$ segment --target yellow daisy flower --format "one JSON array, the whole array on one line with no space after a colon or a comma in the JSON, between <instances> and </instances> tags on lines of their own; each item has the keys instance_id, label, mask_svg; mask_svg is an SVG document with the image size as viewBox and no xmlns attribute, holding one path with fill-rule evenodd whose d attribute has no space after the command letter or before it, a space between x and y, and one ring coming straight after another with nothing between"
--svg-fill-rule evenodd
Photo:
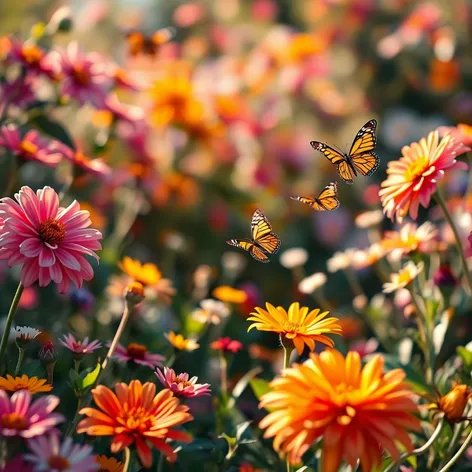
<instances>
[{"instance_id":1,"label":"yellow daisy flower","mask_svg":"<svg viewBox=\"0 0 472 472\"><path fill-rule=\"evenodd\" d=\"M199 348L199 344L195 340L191 339L186 339L180 334L176 334L172 331L168 333L165 333L165 337L168 339L172 346L179 350L191 351L195 350Z\"/></svg>"},{"instance_id":2,"label":"yellow daisy flower","mask_svg":"<svg viewBox=\"0 0 472 472\"><path fill-rule=\"evenodd\" d=\"M28 377L27 375L23 375L20 377L14 377L10 375L5 376L7 377L0 377L0 390L3 390L11 392L15 392L19 390L26 390L32 394L51 391L53 387L47 384L47 379L38 379L38 377Z\"/></svg>"}]
</instances>

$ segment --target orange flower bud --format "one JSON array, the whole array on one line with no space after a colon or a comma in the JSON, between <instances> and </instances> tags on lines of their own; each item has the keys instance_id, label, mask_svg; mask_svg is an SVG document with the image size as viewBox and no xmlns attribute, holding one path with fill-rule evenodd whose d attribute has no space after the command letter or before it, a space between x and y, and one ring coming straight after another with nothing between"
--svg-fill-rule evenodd
<instances>
[{"instance_id":1,"label":"orange flower bud","mask_svg":"<svg viewBox=\"0 0 472 472\"><path fill-rule=\"evenodd\" d=\"M145 298L144 287L140 282L130 282L127 287L125 294L126 300L133 306L138 304L142 302Z\"/></svg>"},{"instance_id":2,"label":"orange flower bud","mask_svg":"<svg viewBox=\"0 0 472 472\"><path fill-rule=\"evenodd\" d=\"M471 392L467 385L463 384L455 384L451 390L445 395L440 398L439 403L439 408L445 415L447 420L453 422L459 421L462 419L464 411L471 394Z\"/></svg>"}]
</instances>

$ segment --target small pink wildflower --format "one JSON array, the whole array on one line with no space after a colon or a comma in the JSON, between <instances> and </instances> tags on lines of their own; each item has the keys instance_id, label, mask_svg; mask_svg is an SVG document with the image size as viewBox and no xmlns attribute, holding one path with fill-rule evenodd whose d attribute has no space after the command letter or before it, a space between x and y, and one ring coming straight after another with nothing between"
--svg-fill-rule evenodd
<instances>
[{"instance_id":1,"label":"small pink wildflower","mask_svg":"<svg viewBox=\"0 0 472 472\"><path fill-rule=\"evenodd\" d=\"M203 384L197 384L198 378L195 376L189 379L189 374L187 373L176 374L174 370L164 366L163 371L156 369L156 375L165 388L172 390L176 396L180 396L188 398L211 394L210 388L210 384L207 383Z\"/></svg>"},{"instance_id":2,"label":"small pink wildflower","mask_svg":"<svg viewBox=\"0 0 472 472\"><path fill-rule=\"evenodd\" d=\"M29 130L22 138L17 127L12 124L0 127L0 145L10 151L12 154L21 159L30 160L35 161L48 166L55 167L61 159L61 156L49 149L49 141L38 133L36 130Z\"/></svg>"},{"instance_id":3,"label":"small pink wildflower","mask_svg":"<svg viewBox=\"0 0 472 472\"><path fill-rule=\"evenodd\" d=\"M11 48L7 57L7 62L12 63L17 63L23 66L29 75L38 75L43 74L53 78L53 72L48 60L48 56L44 50L32 42L23 42L15 38L10 39Z\"/></svg>"},{"instance_id":4,"label":"small pink wildflower","mask_svg":"<svg viewBox=\"0 0 472 472\"><path fill-rule=\"evenodd\" d=\"M82 342L76 340L74 336L69 333L68 335L64 335L64 340L59 339L59 342L73 353L83 355L88 354L92 354L96 350L102 347L101 343L97 340L91 341L89 343L89 338L86 336Z\"/></svg>"},{"instance_id":5,"label":"small pink wildflower","mask_svg":"<svg viewBox=\"0 0 472 472\"><path fill-rule=\"evenodd\" d=\"M239 341L230 339L229 337L222 337L215 341L210 344L210 348L214 350L219 350L225 352L237 353L242 350L243 346Z\"/></svg>"},{"instance_id":6,"label":"small pink wildflower","mask_svg":"<svg viewBox=\"0 0 472 472\"><path fill-rule=\"evenodd\" d=\"M52 413L60 401L58 397L53 395L46 395L32 402L32 394L26 390L21 390L14 392L10 399L5 391L0 390L0 436L5 437L19 436L25 438L31 438L42 435L52 429L59 423L64 421L63 415L58 413Z\"/></svg>"},{"instance_id":7,"label":"small pink wildflower","mask_svg":"<svg viewBox=\"0 0 472 472\"><path fill-rule=\"evenodd\" d=\"M354 351L358 353L361 358L363 358L368 355L374 353L377 349L379 345L378 341L374 338L367 339L369 340L363 339L354 342L350 347L350 351Z\"/></svg>"},{"instance_id":8,"label":"small pink wildflower","mask_svg":"<svg viewBox=\"0 0 472 472\"><path fill-rule=\"evenodd\" d=\"M79 289L84 280L91 280L93 276L93 268L83 255L92 256L98 260L95 250L102 249L99 241L102 237L100 232L89 227L91 223L88 211L81 211L79 203L75 200L66 208L60 207L58 194L51 187L45 187L34 193L32 189L25 186L15 195L17 202L10 198L0 199L0 218L4 218L4 225L0 232L0 259L7 259L9 267L22 265L20 277L23 285L27 288L39 279L39 286L47 286L52 280L56 283L61 293L68 292L72 281Z\"/></svg>"},{"instance_id":9,"label":"small pink wildflower","mask_svg":"<svg viewBox=\"0 0 472 472\"><path fill-rule=\"evenodd\" d=\"M90 472L99 470L99 465L96 459L91 446L85 445L74 444L71 438L67 438L61 443L58 434L53 434L49 436L42 436L28 441L28 447L32 453L24 455L25 459L35 464L35 472L43 471L56 472Z\"/></svg>"},{"instance_id":10,"label":"small pink wildflower","mask_svg":"<svg viewBox=\"0 0 472 472\"><path fill-rule=\"evenodd\" d=\"M117 345L113 357L120 362L125 363L129 361L132 361L138 364L152 368L161 367L163 362L166 359L161 355L152 353L147 350L146 346L135 343L131 343L126 348L120 344ZM110 343L107 344L109 347Z\"/></svg>"}]
</instances>

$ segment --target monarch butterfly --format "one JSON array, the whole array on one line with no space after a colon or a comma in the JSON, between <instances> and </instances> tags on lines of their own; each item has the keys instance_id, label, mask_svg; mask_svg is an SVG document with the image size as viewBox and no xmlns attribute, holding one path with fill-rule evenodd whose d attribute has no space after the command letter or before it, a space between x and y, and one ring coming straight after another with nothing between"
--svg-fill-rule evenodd
<instances>
[{"instance_id":1,"label":"monarch butterfly","mask_svg":"<svg viewBox=\"0 0 472 472\"><path fill-rule=\"evenodd\" d=\"M324 143L316 141L309 142L315 150L322 152L329 161L337 166L338 175L348 184L352 184L354 176L358 176L358 172L365 176L371 175L379 167L379 158L373 151L376 145L376 131L377 121L374 119L367 122L358 132L352 144L349 154L343 153L336 150Z\"/></svg>"},{"instance_id":2,"label":"monarch butterfly","mask_svg":"<svg viewBox=\"0 0 472 472\"><path fill-rule=\"evenodd\" d=\"M136 56L139 54L145 54L151 56L155 56L162 45L170 41L175 35L175 28L169 27L155 31L152 35L148 36L139 31L134 31L128 32L126 36L129 48L129 51L132 56Z\"/></svg>"},{"instance_id":3,"label":"monarch butterfly","mask_svg":"<svg viewBox=\"0 0 472 472\"><path fill-rule=\"evenodd\" d=\"M329 211L337 209L339 207L340 203L337 197L337 187L336 182L332 182L324 188L317 198L307 197L293 196L289 198L296 200L311 206L314 210L321 211Z\"/></svg>"},{"instance_id":4,"label":"monarch butterfly","mask_svg":"<svg viewBox=\"0 0 472 472\"><path fill-rule=\"evenodd\" d=\"M229 245L241 248L247 251L258 261L265 263L269 262L268 254L276 254L279 250L281 242L277 235L272 232L272 228L269 222L262 212L257 209L252 216L251 227L251 233L252 239L233 239L226 241Z\"/></svg>"}]
</instances>

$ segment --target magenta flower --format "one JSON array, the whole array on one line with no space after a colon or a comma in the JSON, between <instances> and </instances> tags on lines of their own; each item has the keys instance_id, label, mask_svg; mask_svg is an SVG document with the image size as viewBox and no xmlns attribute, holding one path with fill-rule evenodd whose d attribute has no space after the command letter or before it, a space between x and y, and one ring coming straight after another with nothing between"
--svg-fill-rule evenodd
<instances>
[{"instance_id":1,"label":"magenta flower","mask_svg":"<svg viewBox=\"0 0 472 472\"><path fill-rule=\"evenodd\" d=\"M16 391L10 399L5 391L0 390L0 436L5 437L19 436L25 438L31 438L42 435L50 430L65 419L63 415L58 413L52 413L60 401L58 397L53 395L46 395L32 402L32 394L25 390Z\"/></svg>"},{"instance_id":2,"label":"magenta flower","mask_svg":"<svg viewBox=\"0 0 472 472\"><path fill-rule=\"evenodd\" d=\"M62 96L76 100L81 104L90 103L94 106L100 108L102 107L112 85L113 80L107 72L106 66L102 58L97 53L91 53L85 54L81 51L77 42L72 42L68 45L66 50L58 50L50 52L47 56L53 70L61 76L60 88Z\"/></svg>"},{"instance_id":3,"label":"magenta flower","mask_svg":"<svg viewBox=\"0 0 472 472\"><path fill-rule=\"evenodd\" d=\"M232 340L231 338L227 337L223 337L218 339L210 344L210 348L213 350L218 350L226 353L230 352L235 353L239 352L243 347L242 343L236 340Z\"/></svg>"},{"instance_id":4,"label":"magenta flower","mask_svg":"<svg viewBox=\"0 0 472 472\"><path fill-rule=\"evenodd\" d=\"M61 155L58 154L49 149L49 141L43 137L35 130L30 130L22 138L17 127L11 124L0 127L0 145L9 150L12 154L21 159L30 160L35 161L48 166L55 167L61 159Z\"/></svg>"},{"instance_id":5,"label":"magenta flower","mask_svg":"<svg viewBox=\"0 0 472 472\"><path fill-rule=\"evenodd\" d=\"M21 455L15 455L11 460L7 461L3 468L0 468L0 472L34 472L32 464L25 462Z\"/></svg>"},{"instance_id":6,"label":"magenta flower","mask_svg":"<svg viewBox=\"0 0 472 472\"><path fill-rule=\"evenodd\" d=\"M368 355L374 353L377 349L379 345L378 341L374 338L367 339L369 340L362 339L354 342L350 347L350 351L354 351L358 353L361 358L363 358Z\"/></svg>"},{"instance_id":7,"label":"magenta flower","mask_svg":"<svg viewBox=\"0 0 472 472\"><path fill-rule=\"evenodd\" d=\"M0 89L0 105L2 108L8 105L14 105L18 107L25 107L32 103L37 99L33 89L34 77L28 78L18 77L10 82L5 82Z\"/></svg>"},{"instance_id":8,"label":"magenta flower","mask_svg":"<svg viewBox=\"0 0 472 472\"><path fill-rule=\"evenodd\" d=\"M91 446L85 445L74 444L71 438L67 438L61 443L58 434L54 434L47 436L42 436L28 441L28 446L32 453L30 454L25 454L24 459L34 463L34 471L65 472L86 472L97 471L100 467L96 459Z\"/></svg>"},{"instance_id":9,"label":"magenta flower","mask_svg":"<svg viewBox=\"0 0 472 472\"><path fill-rule=\"evenodd\" d=\"M84 153L79 150L75 150L59 142L55 141L51 143L49 148L52 152L57 153L77 167L100 178L105 181L109 180L112 174L112 169L101 159L89 159Z\"/></svg>"},{"instance_id":10,"label":"magenta flower","mask_svg":"<svg viewBox=\"0 0 472 472\"><path fill-rule=\"evenodd\" d=\"M64 340L59 339L59 342L73 353L83 355L92 353L96 350L102 347L101 342L96 340L89 342L89 338L86 336L82 342L76 340L73 335L69 333L68 335L64 335Z\"/></svg>"},{"instance_id":11,"label":"magenta flower","mask_svg":"<svg viewBox=\"0 0 472 472\"><path fill-rule=\"evenodd\" d=\"M46 52L38 46L32 42L23 42L15 38L11 38L11 47L6 60L11 63L17 63L24 67L29 75L38 75L43 74L53 78L53 72L50 64Z\"/></svg>"},{"instance_id":12,"label":"magenta flower","mask_svg":"<svg viewBox=\"0 0 472 472\"><path fill-rule=\"evenodd\" d=\"M78 202L74 201L66 208L60 207L58 194L51 187L45 187L34 193L32 189L25 186L15 195L17 202L10 198L0 199L0 218L4 218L4 225L0 232L0 259L7 259L9 267L22 265L20 277L23 285L27 287L39 280L39 286L47 286L52 280L56 283L61 293L68 292L72 281L79 288L85 280L91 280L93 276L93 268L84 255L93 256L98 262L98 257L94 251L102 248L99 241L102 237L100 232L89 227L91 223L88 211L81 210Z\"/></svg>"},{"instance_id":13,"label":"magenta flower","mask_svg":"<svg viewBox=\"0 0 472 472\"><path fill-rule=\"evenodd\" d=\"M157 368L156 375L165 388L172 390L176 396L180 396L188 398L211 394L210 388L210 384L207 383L203 384L197 384L198 378L195 376L189 379L189 373L183 373L177 376L174 370L166 367L164 367L163 372Z\"/></svg>"},{"instance_id":14,"label":"magenta flower","mask_svg":"<svg viewBox=\"0 0 472 472\"><path fill-rule=\"evenodd\" d=\"M132 361L140 365L143 365L151 368L162 367L162 364L165 359L162 355L152 353L147 350L146 346L135 343L131 343L126 348L120 344L118 344L113 355L113 358L120 362L125 363L129 361ZM111 343L107 343L108 348Z\"/></svg>"}]
</instances>

